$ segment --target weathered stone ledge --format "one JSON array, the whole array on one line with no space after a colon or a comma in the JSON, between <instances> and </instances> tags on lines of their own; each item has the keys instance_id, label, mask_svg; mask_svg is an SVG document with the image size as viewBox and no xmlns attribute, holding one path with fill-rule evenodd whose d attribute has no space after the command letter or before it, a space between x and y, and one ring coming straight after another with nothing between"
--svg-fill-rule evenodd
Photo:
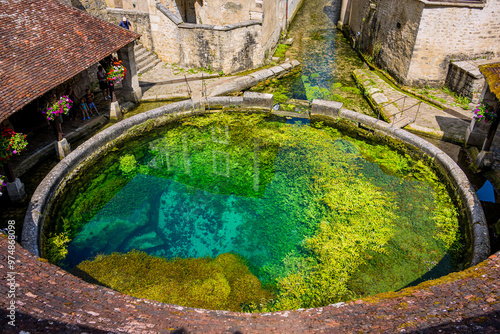
<instances>
[{"instance_id":1,"label":"weathered stone ledge","mask_svg":"<svg viewBox=\"0 0 500 334\"><path fill-rule=\"evenodd\" d=\"M157 3L156 8L169 19L180 28L189 29L202 29L207 30L228 31L246 27L254 25L262 25L262 21L256 20L250 20L222 26L203 24L186 23L180 18L175 14L170 11L166 6L161 3Z\"/></svg>"},{"instance_id":2,"label":"weathered stone ledge","mask_svg":"<svg viewBox=\"0 0 500 334\"><path fill-rule=\"evenodd\" d=\"M230 81L224 82L219 85L210 92L210 97L217 96L226 95L232 93L239 92L247 89L255 85L260 82L264 81L271 78L284 76L285 75L298 66L300 66L300 61L292 60L276 66L269 68L260 70L244 76L239 76L232 79Z\"/></svg>"}]
</instances>

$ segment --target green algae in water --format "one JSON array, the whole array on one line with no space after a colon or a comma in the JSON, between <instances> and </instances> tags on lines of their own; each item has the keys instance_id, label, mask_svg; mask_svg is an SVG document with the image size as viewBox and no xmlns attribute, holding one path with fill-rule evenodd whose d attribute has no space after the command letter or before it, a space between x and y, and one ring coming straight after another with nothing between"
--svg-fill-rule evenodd
<instances>
[{"instance_id":1,"label":"green algae in water","mask_svg":"<svg viewBox=\"0 0 500 334\"><path fill-rule=\"evenodd\" d=\"M84 190L79 194L68 195L58 206L64 214L51 220L57 222L48 236L67 235L72 240L62 266L71 267L98 254L125 253L135 249L166 258L214 258L224 253L238 254L247 260L251 270L265 286L272 286L278 296L268 301L250 304L246 310L265 311L320 306L357 297L401 288L424 279L434 278L455 270L451 259L460 258L458 219L449 197L429 168L386 148L351 139L330 128L319 129L276 122L267 122L263 114L246 115L217 113L188 119L149 139L143 139L131 147L112 152L103 158L103 163L92 167L74 187Z\"/></svg>"},{"instance_id":2,"label":"green algae in water","mask_svg":"<svg viewBox=\"0 0 500 334\"><path fill-rule=\"evenodd\" d=\"M219 255L216 259L204 258L177 258L170 260L149 255L143 252L132 251L125 254L114 253L106 256L100 255L93 261L85 261L79 264L76 271L85 275L90 281L98 279L96 283L105 282L108 287L139 298L145 298L180 305L207 309L241 311L249 304L272 298L272 293L263 289L258 278L249 271L244 259L235 254L228 253Z\"/></svg>"},{"instance_id":3,"label":"green algae in water","mask_svg":"<svg viewBox=\"0 0 500 334\"><path fill-rule=\"evenodd\" d=\"M268 93L274 93L276 103L283 103L288 99L312 100L317 99L333 100L344 103L345 107L358 112L370 115L374 114L372 109L357 86L352 74L355 69L363 68L363 61L351 47L341 31L336 29L336 25L340 18L340 6L326 0L317 0L313 1L305 1L291 24L288 35L293 38L293 44L286 51L285 57L298 60L302 63L299 72L279 80L274 80L262 83L251 90Z\"/></svg>"}]
</instances>

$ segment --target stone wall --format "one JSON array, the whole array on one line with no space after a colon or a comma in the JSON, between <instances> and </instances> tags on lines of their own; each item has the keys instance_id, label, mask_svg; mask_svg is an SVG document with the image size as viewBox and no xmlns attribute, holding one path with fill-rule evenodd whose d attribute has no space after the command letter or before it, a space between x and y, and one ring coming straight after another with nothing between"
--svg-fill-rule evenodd
<instances>
[{"instance_id":1,"label":"stone wall","mask_svg":"<svg viewBox=\"0 0 500 334\"><path fill-rule=\"evenodd\" d=\"M262 66L277 44L282 31L286 30L287 18L287 0L213 0L159 0L159 7L156 0L82 0L77 5L91 14L105 19L115 24L119 23L124 15L132 24L132 29L141 35L141 43L148 49L155 52L163 61L189 67L206 68L227 73L232 73ZM290 0L288 4L289 21L292 20L303 0ZM60 0L74 2L79 0Z\"/></svg>"},{"instance_id":2,"label":"stone wall","mask_svg":"<svg viewBox=\"0 0 500 334\"><path fill-rule=\"evenodd\" d=\"M385 0L377 2L377 6L370 6L369 1L363 0L352 0L352 5L348 22L353 38L360 49L367 54L372 55L376 64L388 72L400 81L404 81L406 77L412 58L413 46L415 42L418 31L420 16L423 6L419 1L411 0Z\"/></svg>"},{"instance_id":3,"label":"stone wall","mask_svg":"<svg viewBox=\"0 0 500 334\"><path fill-rule=\"evenodd\" d=\"M94 16L107 21L106 10L107 5L105 0L65 0L61 2L69 2L72 6L82 10Z\"/></svg>"},{"instance_id":4,"label":"stone wall","mask_svg":"<svg viewBox=\"0 0 500 334\"><path fill-rule=\"evenodd\" d=\"M250 20L249 12L252 6L256 2L253 0L209 0L204 0L195 3L197 18L196 23L203 24L208 24L222 26Z\"/></svg>"},{"instance_id":5,"label":"stone wall","mask_svg":"<svg viewBox=\"0 0 500 334\"><path fill-rule=\"evenodd\" d=\"M500 1L473 2L457 1L399 0L380 0L376 2L368 0L343 0L347 4L343 23L348 25L348 30L355 45L364 52L372 56L376 65L387 71L404 84L416 86L443 86L451 60L472 60L478 58L488 59L500 56Z\"/></svg>"},{"instance_id":6,"label":"stone wall","mask_svg":"<svg viewBox=\"0 0 500 334\"><path fill-rule=\"evenodd\" d=\"M418 85L427 84L437 86L443 85L447 74L449 64L451 60L470 60L478 58L492 58L500 55L500 1L486 1L485 7L461 6L434 6L426 5L423 11L419 30L412 57L412 62L406 80L407 84Z\"/></svg>"},{"instance_id":7,"label":"stone wall","mask_svg":"<svg viewBox=\"0 0 500 334\"><path fill-rule=\"evenodd\" d=\"M297 12L300 8L304 0L288 0L288 13L287 11L288 24L290 24Z\"/></svg>"},{"instance_id":8,"label":"stone wall","mask_svg":"<svg viewBox=\"0 0 500 334\"><path fill-rule=\"evenodd\" d=\"M264 63L264 52L261 44L262 36L262 24L258 21L248 21L236 24L221 26L206 25L185 23L176 15L160 4L158 8L154 8L151 15L151 23L153 39L157 55L163 60L170 63L177 63L183 66L201 68L209 68L214 71L228 73L232 73L260 66Z\"/></svg>"},{"instance_id":9,"label":"stone wall","mask_svg":"<svg viewBox=\"0 0 500 334\"><path fill-rule=\"evenodd\" d=\"M478 67L474 62L468 61L458 61L450 64L445 83L446 87L460 95L470 98L473 103L478 103L484 86L486 82L483 75L480 72Z\"/></svg>"},{"instance_id":10,"label":"stone wall","mask_svg":"<svg viewBox=\"0 0 500 334\"><path fill-rule=\"evenodd\" d=\"M247 22L237 26L219 30L219 26L215 29L202 27L193 27L187 24L180 25L178 31L179 43L183 47L179 48L180 54L180 63L185 66L199 68L209 68L217 72L222 70L225 73L232 73L249 69L261 66L264 62L264 54L260 42L262 38L262 26L256 22Z\"/></svg>"},{"instance_id":11,"label":"stone wall","mask_svg":"<svg viewBox=\"0 0 500 334\"><path fill-rule=\"evenodd\" d=\"M127 10L118 8L114 8L108 7L106 10L108 21L117 25L119 24L123 17L126 17L132 25L131 26L131 30L140 34L141 36L140 41L148 50L153 51L155 50L151 30L151 26L150 17L148 12L143 12L135 10Z\"/></svg>"},{"instance_id":12,"label":"stone wall","mask_svg":"<svg viewBox=\"0 0 500 334\"><path fill-rule=\"evenodd\" d=\"M272 49L276 46L279 40L281 32L286 29L284 1L280 0L271 0L263 2L263 8L262 10L264 14L263 16L262 31L262 43L265 55L264 56L271 54Z\"/></svg>"}]
</instances>

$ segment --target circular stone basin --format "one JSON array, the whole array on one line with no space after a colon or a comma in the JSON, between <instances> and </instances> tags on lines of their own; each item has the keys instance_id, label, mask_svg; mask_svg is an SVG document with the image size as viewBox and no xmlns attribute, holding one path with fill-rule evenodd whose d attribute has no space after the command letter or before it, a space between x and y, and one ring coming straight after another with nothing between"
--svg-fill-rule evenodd
<instances>
[{"instance_id":1,"label":"circular stone basin","mask_svg":"<svg viewBox=\"0 0 500 334\"><path fill-rule=\"evenodd\" d=\"M458 214L445 187L431 169L422 162L383 146L346 136L337 130L318 123L317 128L260 114L217 113L187 118L148 130L140 136L115 146L97 159L79 168L58 194L45 221L42 242L43 256L67 269L78 267L77 273L128 294L187 306L244 311L266 311L321 306L398 289L444 275L461 267L463 249ZM242 290L253 291L258 300L247 295L232 303L240 276L248 278ZM163 286L161 291L180 290L177 294L137 288L148 284ZM164 279L153 278L146 284L148 267ZM149 255L166 259L162 265ZM217 299L205 297L224 295Z\"/></svg>"}]
</instances>

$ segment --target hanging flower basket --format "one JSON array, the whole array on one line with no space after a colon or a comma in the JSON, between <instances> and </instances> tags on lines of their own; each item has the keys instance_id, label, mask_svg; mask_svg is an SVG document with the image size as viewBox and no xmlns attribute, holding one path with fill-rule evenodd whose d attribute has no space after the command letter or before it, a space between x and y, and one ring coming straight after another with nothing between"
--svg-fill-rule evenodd
<instances>
[{"instance_id":1,"label":"hanging flower basket","mask_svg":"<svg viewBox=\"0 0 500 334\"><path fill-rule=\"evenodd\" d=\"M26 135L19 133L15 132L9 128L3 127L0 131L1 131L0 142L0 161L6 161L10 159L10 157L19 153L27 147Z\"/></svg>"},{"instance_id":2,"label":"hanging flower basket","mask_svg":"<svg viewBox=\"0 0 500 334\"><path fill-rule=\"evenodd\" d=\"M478 120L483 120L487 123L489 123L493 122L498 115L496 113L493 107L485 102L486 101L481 101L476 107L473 111L474 117Z\"/></svg>"},{"instance_id":3,"label":"hanging flower basket","mask_svg":"<svg viewBox=\"0 0 500 334\"><path fill-rule=\"evenodd\" d=\"M68 96L64 95L61 98L46 109L41 111L42 113L46 115L47 119L47 120L51 121L53 120L60 115L65 114L67 114L72 107L73 106L73 102Z\"/></svg>"},{"instance_id":4,"label":"hanging flower basket","mask_svg":"<svg viewBox=\"0 0 500 334\"><path fill-rule=\"evenodd\" d=\"M107 75L107 79L110 85L114 85L118 83L122 80L123 80L127 72L126 68L123 66L122 61L115 61L112 63L112 67L108 70Z\"/></svg>"}]
</instances>

